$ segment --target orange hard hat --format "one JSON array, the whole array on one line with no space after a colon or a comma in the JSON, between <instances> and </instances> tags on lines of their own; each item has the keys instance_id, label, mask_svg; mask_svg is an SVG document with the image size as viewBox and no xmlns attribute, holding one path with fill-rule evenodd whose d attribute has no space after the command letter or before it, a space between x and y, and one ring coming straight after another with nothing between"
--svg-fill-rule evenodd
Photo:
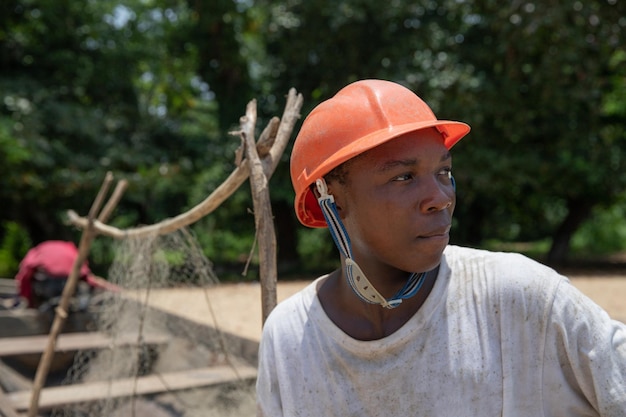
<instances>
[{"instance_id":1,"label":"orange hard hat","mask_svg":"<svg viewBox=\"0 0 626 417\"><path fill-rule=\"evenodd\" d=\"M299 221L307 227L327 227L326 222L318 203L310 187L316 181L344 162L364 152L399 136L422 129L434 127L442 134L444 145L449 149L470 131L468 124L454 121L438 120L428 105L409 89L397 83L381 80L361 80L348 85L342 89L333 97L321 103L306 117L294 143L290 164L291 179L295 190L295 209Z\"/></svg>"}]
</instances>

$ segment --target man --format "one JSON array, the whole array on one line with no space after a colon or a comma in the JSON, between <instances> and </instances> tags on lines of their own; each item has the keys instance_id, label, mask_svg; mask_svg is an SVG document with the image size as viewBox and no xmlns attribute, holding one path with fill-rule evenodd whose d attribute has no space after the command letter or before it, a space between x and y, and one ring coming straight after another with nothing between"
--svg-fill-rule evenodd
<instances>
[{"instance_id":1,"label":"man","mask_svg":"<svg viewBox=\"0 0 626 417\"><path fill-rule=\"evenodd\" d=\"M610 319L607 314L553 270L520 255L490 252L448 245L452 215L456 202L450 148L470 130L465 123L439 120L419 97L400 85L382 80L364 80L349 85L314 109L306 119L295 142L291 159L291 175L296 194L295 209L299 220L308 227L328 227L341 255L341 268L314 281L310 286L277 306L265 323L260 350L257 388L258 416L289 416L595 416L614 417L626 415L626 326Z\"/></svg>"},{"instance_id":2,"label":"man","mask_svg":"<svg viewBox=\"0 0 626 417\"><path fill-rule=\"evenodd\" d=\"M49 240L41 243L30 249L20 263L19 270L15 278L17 289L18 297L25 300L27 307L45 311L53 309L60 299L66 282L71 273L75 261L78 256L78 250L73 242L57 240ZM81 309L86 308L89 297L94 289L102 290L117 291L117 287L94 275L88 266L88 262L84 261L79 270L80 285L79 290Z\"/></svg>"}]
</instances>

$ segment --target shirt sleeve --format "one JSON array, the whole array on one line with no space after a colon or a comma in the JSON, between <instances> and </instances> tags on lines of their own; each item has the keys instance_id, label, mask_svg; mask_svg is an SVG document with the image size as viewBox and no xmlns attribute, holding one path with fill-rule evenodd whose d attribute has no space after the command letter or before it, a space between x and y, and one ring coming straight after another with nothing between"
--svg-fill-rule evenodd
<instances>
[{"instance_id":1,"label":"shirt sleeve","mask_svg":"<svg viewBox=\"0 0 626 417\"><path fill-rule=\"evenodd\" d=\"M558 287L553 304L546 336L543 397L546 416L569 415L583 416L622 417L626 415L626 324L611 319L606 312L567 281L563 280Z\"/></svg>"}]
</instances>

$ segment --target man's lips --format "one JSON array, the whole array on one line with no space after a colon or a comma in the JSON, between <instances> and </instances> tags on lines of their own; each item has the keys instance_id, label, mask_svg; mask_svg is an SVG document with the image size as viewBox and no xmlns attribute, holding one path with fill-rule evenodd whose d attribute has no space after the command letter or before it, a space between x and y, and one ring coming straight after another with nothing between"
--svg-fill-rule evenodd
<instances>
[{"instance_id":1,"label":"man's lips","mask_svg":"<svg viewBox=\"0 0 626 417\"><path fill-rule=\"evenodd\" d=\"M449 224L444 226L438 227L427 232L419 235L418 238L432 238L447 237L451 228Z\"/></svg>"}]
</instances>

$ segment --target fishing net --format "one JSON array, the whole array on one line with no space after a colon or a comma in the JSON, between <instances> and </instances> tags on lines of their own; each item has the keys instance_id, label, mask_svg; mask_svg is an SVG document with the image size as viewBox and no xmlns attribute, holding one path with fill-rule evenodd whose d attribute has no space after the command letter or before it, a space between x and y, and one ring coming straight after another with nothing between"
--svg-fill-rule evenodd
<instances>
[{"instance_id":1,"label":"fishing net","mask_svg":"<svg viewBox=\"0 0 626 417\"><path fill-rule=\"evenodd\" d=\"M61 385L72 385L72 403L57 406L46 412L52 417L203 416L241 416L254 415L255 346L248 341L222 330L216 320L207 292L219 283L210 261L206 258L191 232L184 228L170 234L146 238L115 241L115 257L107 280L123 289L118 293L107 292L92 300L93 322L89 331L108 339L108 347L80 351ZM198 294L204 294L204 302L194 306L209 324L197 322L159 308L159 303L174 303L173 310L184 311L191 307L180 294L193 294L198 300Z\"/></svg>"}]
</instances>

